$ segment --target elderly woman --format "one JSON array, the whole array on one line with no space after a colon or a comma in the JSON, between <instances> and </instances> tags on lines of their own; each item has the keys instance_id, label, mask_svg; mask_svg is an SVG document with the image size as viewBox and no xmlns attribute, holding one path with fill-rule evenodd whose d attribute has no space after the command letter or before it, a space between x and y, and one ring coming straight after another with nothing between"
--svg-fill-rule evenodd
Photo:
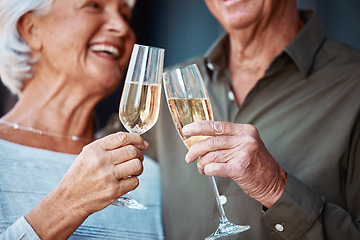
<instances>
[{"instance_id":1,"label":"elderly woman","mask_svg":"<svg viewBox=\"0 0 360 240\"><path fill-rule=\"evenodd\" d=\"M13 109L0 120L0 197L1 201L0 226L1 239L65 239L72 238L81 239L91 237L113 239L162 239L162 234L157 165L151 160L146 160L144 179L146 188L136 190L133 195L149 207L148 211L139 211L113 206L107 207L121 195L136 188L139 183L138 176L143 172L142 161L144 157L141 151L146 149L148 144L138 135L126 133L117 133L93 142L94 109L97 103L117 88L126 68L135 39L134 33L129 25L133 1L119 0L96 1L50 0L1 0L0 5L0 74L3 81L11 90L19 95L19 101Z\"/></svg>"}]
</instances>

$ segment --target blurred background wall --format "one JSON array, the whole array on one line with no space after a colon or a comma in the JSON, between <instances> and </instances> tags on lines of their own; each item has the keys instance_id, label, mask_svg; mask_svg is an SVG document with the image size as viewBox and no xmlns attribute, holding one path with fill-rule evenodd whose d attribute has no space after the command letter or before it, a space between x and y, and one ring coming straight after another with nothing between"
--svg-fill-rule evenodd
<instances>
[{"instance_id":1,"label":"blurred background wall","mask_svg":"<svg viewBox=\"0 0 360 240\"><path fill-rule=\"evenodd\" d=\"M132 25L137 35L137 43L165 48L165 68L192 57L204 54L215 39L221 35L224 31L221 27L208 11L203 0L138 0L134 10ZM336 39L356 48L360 49L360 0L298 0L298 5L300 9L316 9L322 19L329 37ZM118 111L118 107L121 91L121 86L117 91L102 102L97 109L98 114L97 127L103 126L111 113ZM0 86L0 117L12 107L14 97L11 98L4 88Z\"/></svg>"},{"instance_id":2,"label":"blurred background wall","mask_svg":"<svg viewBox=\"0 0 360 240\"><path fill-rule=\"evenodd\" d=\"M218 36L223 33L223 29L212 16L207 9L203 0L137 0L134 18L134 26L137 33L139 43L162 47L166 49L165 62L165 66L170 66L193 56L204 54L209 47ZM360 0L298 0L298 5L300 9L316 9L322 19L329 36L344 42L360 49Z\"/></svg>"}]
</instances>

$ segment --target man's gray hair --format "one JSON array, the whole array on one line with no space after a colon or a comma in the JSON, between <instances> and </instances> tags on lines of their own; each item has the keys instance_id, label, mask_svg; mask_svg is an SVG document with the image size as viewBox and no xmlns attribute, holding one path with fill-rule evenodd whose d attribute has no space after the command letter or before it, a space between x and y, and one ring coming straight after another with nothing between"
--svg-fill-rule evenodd
<instances>
[{"instance_id":1,"label":"man's gray hair","mask_svg":"<svg viewBox=\"0 0 360 240\"><path fill-rule=\"evenodd\" d=\"M19 33L17 26L19 19L25 14L32 11L38 16L45 16L50 10L53 0L1 0L0 3L0 77L4 84L13 92L19 95L21 94L25 81L32 76L32 70L30 64L37 59L31 59L29 55L30 51L29 47Z\"/></svg>"}]
</instances>

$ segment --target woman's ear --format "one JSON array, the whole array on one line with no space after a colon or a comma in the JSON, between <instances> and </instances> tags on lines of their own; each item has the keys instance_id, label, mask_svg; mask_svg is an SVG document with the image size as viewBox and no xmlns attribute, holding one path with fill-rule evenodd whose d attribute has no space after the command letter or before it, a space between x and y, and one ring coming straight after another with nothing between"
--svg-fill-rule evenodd
<instances>
[{"instance_id":1,"label":"woman's ear","mask_svg":"<svg viewBox=\"0 0 360 240\"><path fill-rule=\"evenodd\" d=\"M32 12L28 12L19 19L17 26L19 32L22 37L30 48L36 51L42 50L41 49L42 45L40 36L39 31L39 18L36 17Z\"/></svg>"}]
</instances>

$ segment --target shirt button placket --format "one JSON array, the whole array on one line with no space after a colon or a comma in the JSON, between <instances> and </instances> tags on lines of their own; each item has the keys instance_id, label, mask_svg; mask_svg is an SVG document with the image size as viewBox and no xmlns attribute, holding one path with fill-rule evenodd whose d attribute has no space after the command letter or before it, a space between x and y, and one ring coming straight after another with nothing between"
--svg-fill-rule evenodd
<instances>
[{"instance_id":1,"label":"shirt button placket","mask_svg":"<svg viewBox=\"0 0 360 240\"><path fill-rule=\"evenodd\" d=\"M225 195L221 195L220 198L220 202L223 206L224 205L227 203L227 197Z\"/></svg>"},{"instance_id":2,"label":"shirt button placket","mask_svg":"<svg viewBox=\"0 0 360 240\"><path fill-rule=\"evenodd\" d=\"M276 230L280 232L283 232L284 230L284 228L282 224L276 224L275 227Z\"/></svg>"},{"instance_id":3,"label":"shirt button placket","mask_svg":"<svg viewBox=\"0 0 360 240\"><path fill-rule=\"evenodd\" d=\"M230 90L229 92L228 90L228 97L229 101L234 101L235 99L234 93Z\"/></svg>"},{"instance_id":4,"label":"shirt button placket","mask_svg":"<svg viewBox=\"0 0 360 240\"><path fill-rule=\"evenodd\" d=\"M208 69L212 71L214 71L214 66L211 62L207 62L206 64Z\"/></svg>"}]
</instances>

